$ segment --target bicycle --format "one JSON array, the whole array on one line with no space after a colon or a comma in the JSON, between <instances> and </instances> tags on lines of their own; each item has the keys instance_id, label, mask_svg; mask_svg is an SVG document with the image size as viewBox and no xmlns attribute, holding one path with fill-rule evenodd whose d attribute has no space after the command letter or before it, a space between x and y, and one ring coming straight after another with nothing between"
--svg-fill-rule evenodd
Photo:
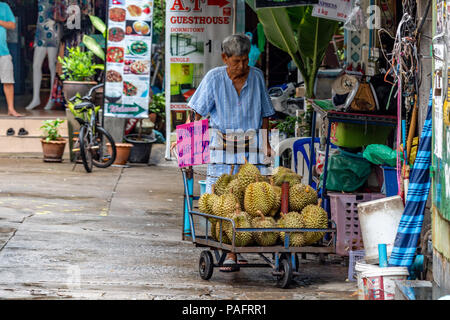
<instances>
[{"instance_id":1,"label":"bicycle","mask_svg":"<svg viewBox=\"0 0 450 320\"><path fill-rule=\"evenodd\" d=\"M87 95L81 98L78 95L69 99L70 102L75 102L78 98L81 102L75 104L73 109L82 113L83 118L75 116L75 118L80 125L79 135L72 151L80 153L81 159L85 169L88 173L92 171L93 165L100 168L106 168L113 164L116 158L116 147L113 137L97 122L97 111L95 106L92 102L92 95L94 91L104 85L100 84L90 89Z\"/></svg>"}]
</instances>

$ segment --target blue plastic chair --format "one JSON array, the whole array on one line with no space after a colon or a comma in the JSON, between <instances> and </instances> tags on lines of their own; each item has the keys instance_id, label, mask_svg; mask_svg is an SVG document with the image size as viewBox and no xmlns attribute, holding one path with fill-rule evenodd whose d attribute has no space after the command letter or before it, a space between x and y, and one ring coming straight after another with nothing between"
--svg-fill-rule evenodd
<instances>
[{"instance_id":1,"label":"blue plastic chair","mask_svg":"<svg viewBox=\"0 0 450 320\"><path fill-rule=\"evenodd\" d=\"M298 152L302 152L301 153L306 164L306 167L309 168L310 161L311 161L312 161L312 165L311 167L315 165L316 163L316 158L315 156L310 160L310 155L311 153L306 151L305 146L310 146L311 142L311 137L307 137L305 138L301 138L297 140L293 143L293 154L295 169L296 173L298 173ZM315 136L314 140L314 144L319 143L320 143L320 138ZM316 183L312 181L312 186L315 190L316 188ZM330 147L334 149L338 147L330 143ZM310 174L309 172L308 170L308 174Z\"/></svg>"}]
</instances>

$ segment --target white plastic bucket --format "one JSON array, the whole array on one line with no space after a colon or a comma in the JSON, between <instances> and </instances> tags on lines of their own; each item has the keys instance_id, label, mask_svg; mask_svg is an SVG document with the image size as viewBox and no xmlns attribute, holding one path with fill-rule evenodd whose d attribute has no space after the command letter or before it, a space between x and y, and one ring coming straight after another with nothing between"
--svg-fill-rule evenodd
<instances>
[{"instance_id":1,"label":"white plastic bucket","mask_svg":"<svg viewBox=\"0 0 450 320\"><path fill-rule=\"evenodd\" d=\"M393 196L372 201L364 202L358 204L358 211L361 233L363 239L365 254L365 262L378 264L379 255L378 254L378 244L386 244L388 259L392 251L399 223L404 210L404 206L400 196Z\"/></svg>"},{"instance_id":2,"label":"white plastic bucket","mask_svg":"<svg viewBox=\"0 0 450 320\"><path fill-rule=\"evenodd\" d=\"M364 292L365 300L394 300L395 292L395 281L400 280L406 280L409 273L407 267L389 267L385 268L380 268L373 270L366 271L362 273L362 278L364 286Z\"/></svg>"},{"instance_id":3,"label":"white plastic bucket","mask_svg":"<svg viewBox=\"0 0 450 320\"><path fill-rule=\"evenodd\" d=\"M368 271L373 271L379 269L380 269L380 267L376 265L370 264L366 264L365 261L357 261L355 265L355 269L357 277L358 291L358 300L365 300L364 287L362 276L362 273Z\"/></svg>"}]
</instances>

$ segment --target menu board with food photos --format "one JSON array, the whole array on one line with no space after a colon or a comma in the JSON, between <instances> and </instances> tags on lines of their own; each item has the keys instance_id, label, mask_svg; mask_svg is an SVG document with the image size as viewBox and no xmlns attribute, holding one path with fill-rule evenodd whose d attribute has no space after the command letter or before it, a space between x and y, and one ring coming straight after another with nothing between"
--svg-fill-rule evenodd
<instances>
[{"instance_id":1,"label":"menu board with food photos","mask_svg":"<svg viewBox=\"0 0 450 320\"><path fill-rule=\"evenodd\" d=\"M151 54L152 42L152 30L153 0L109 0L108 15L105 91L105 116L124 118L147 118L151 92L150 83Z\"/></svg>"}]
</instances>

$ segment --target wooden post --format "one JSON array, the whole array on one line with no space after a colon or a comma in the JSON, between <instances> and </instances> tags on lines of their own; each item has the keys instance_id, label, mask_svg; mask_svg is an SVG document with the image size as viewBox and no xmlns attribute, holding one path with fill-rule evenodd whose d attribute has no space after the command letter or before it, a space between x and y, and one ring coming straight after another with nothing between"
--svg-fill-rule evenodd
<instances>
[{"instance_id":1,"label":"wooden post","mask_svg":"<svg viewBox=\"0 0 450 320\"><path fill-rule=\"evenodd\" d=\"M283 214L285 214L289 212L289 182L283 182L282 184L281 205L281 209L280 209Z\"/></svg>"}]
</instances>

